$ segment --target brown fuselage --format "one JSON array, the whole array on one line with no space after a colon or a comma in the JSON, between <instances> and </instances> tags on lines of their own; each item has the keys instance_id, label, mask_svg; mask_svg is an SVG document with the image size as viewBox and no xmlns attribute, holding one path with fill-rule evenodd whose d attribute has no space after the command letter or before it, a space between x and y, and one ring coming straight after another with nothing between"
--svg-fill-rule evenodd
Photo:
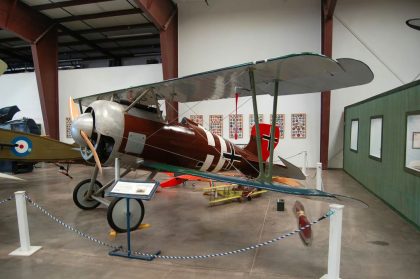
<instances>
[{"instance_id":1,"label":"brown fuselage","mask_svg":"<svg viewBox=\"0 0 420 279\"><path fill-rule=\"evenodd\" d=\"M182 123L168 124L134 116L126 113L124 117L124 133L122 142L119 148L119 152L136 156L148 160L204 171L216 172L234 169L238 170L247 176L254 177L258 175L257 156L235 145L229 141L204 129L204 128L185 118ZM134 133L143 136L145 140L142 147L138 153L127 149L127 144L130 135Z\"/></svg>"}]
</instances>

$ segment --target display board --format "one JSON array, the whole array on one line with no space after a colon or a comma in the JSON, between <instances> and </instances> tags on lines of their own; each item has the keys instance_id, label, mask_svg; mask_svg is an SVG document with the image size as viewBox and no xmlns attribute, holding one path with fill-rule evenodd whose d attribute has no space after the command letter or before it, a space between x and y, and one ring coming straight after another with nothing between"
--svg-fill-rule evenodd
<instances>
[{"instance_id":1,"label":"display board","mask_svg":"<svg viewBox=\"0 0 420 279\"><path fill-rule=\"evenodd\" d=\"M210 115L209 118L209 131L217 135L222 136L223 136L223 115Z\"/></svg>"},{"instance_id":2,"label":"display board","mask_svg":"<svg viewBox=\"0 0 420 279\"><path fill-rule=\"evenodd\" d=\"M203 115L190 115L190 118L191 120L199 125L203 126Z\"/></svg>"},{"instance_id":3,"label":"display board","mask_svg":"<svg viewBox=\"0 0 420 279\"><path fill-rule=\"evenodd\" d=\"M72 122L70 117L66 117L66 138L72 138L71 132L71 128Z\"/></svg>"},{"instance_id":4,"label":"display board","mask_svg":"<svg viewBox=\"0 0 420 279\"><path fill-rule=\"evenodd\" d=\"M280 138L282 138L282 140L285 136L285 114L276 114L276 126L279 127L280 131ZM270 114L270 125L272 122L272 114Z\"/></svg>"},{"instance_id":5,"label":"display board","mask_svg":"<svg viewBox=\"0 0 420 279\"><path fill-rule=\"evenodd\" d=\"M252 128L255 124L254 114L249 114L249 124L250 134L252 130ZM258 117L259 123L263 123L264 118L263 115L264 114L258 114Z\"/></svg>"},{"instance_id":6,"label":"display board","mask_svg":"<svg viewBox=\"0 0 420 279\"><path fill-rule=\"evenodd\" d=\"M294 139L301 139L306 138L306 113L295 113L291 115L291 137Z\"/></svg>"},{"instance_id":7,"label":"display board","mask_svg":"<svg viewBox=\"0 0 420 279\"><path fill-rule=\"evenodd\" d=\"M235 135L237 135L238 140L243 138L243 115L241 114L230 114L229 117L229 138L234 139L236 139Z\"/></svg>"}]
</instances>

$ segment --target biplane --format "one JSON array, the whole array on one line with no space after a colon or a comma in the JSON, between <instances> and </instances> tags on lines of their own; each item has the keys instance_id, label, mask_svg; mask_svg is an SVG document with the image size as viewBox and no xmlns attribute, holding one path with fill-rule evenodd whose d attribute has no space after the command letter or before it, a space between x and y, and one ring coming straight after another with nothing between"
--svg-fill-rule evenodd
<instances>
[{"instance_id":1,"label":"biplane","mask_svg":"<svg viewBox=\"0 0 420 279\"><path fill-rule=\"evenodd\" d=\"M353 59L345 58L334 60L325 56L311 53L301 53L261 61L253 62L159 82L94 95L74 100L70 99L70 113L73 121L71 129L72 137L80 147L82 157L88 162L95 164L91 177L79 183L74 189L73 200L78 207L85 210L93 209L102 204L108 205L108 222L113 229L119 232L126 231L125 199L114 199L112 202L104 198L104 191L113 184L113 180L103 185L96 179L103 166L113 166L115 158L119 158L121 167L126 168L121 177L138 168L150 171L150 180L159 172L169 172L179 175L189 175L226 183L235 184L297 196L365 207L365 203L354 198L313 189L301 188L274 181L272 176L278 176L296 179L305 179L301 170L286 160L281 159L283 164L273 164L274 149L279 141L279 131L274 118L271 124L259 124L257 102L257 96L267 94L273 96L272 115L276 115L278 96L316 92L341 88L369 83L374 78L370 68L362 62ZM158 100L187 102L236 97L238 93L240 97L251 97L255 124L252 130L249 144L242 149L228 140L214 134L186 118L179 123L169 123L163 119ZM144 215L144 205L140 199L130 203L130 227L135 230L141 223ZM223 171L237 170L242 176L226 176Z\"/></svg>"},{"instance_id":2,"label":"biplane","mask_svg":"<svg viewBox=\"0 0 420 279\"><path fill-rule=\"evenodd\" d=\"M58 164L63 163L67 163L67 168L59 164L60 172L70 177L68 173L68 163L85 163L78 150L79 147L57 141L43 136L17 131L8 130L0 128L0 160L19 161L32 163L41 162L49 162ZM2 109L0 113L0 122L1 124L12 119L14 114L20 110L15 106L10 106ZM0 59L0 76L7 70L7 64ZM0 173L0 177L9 179L22 180L14 176Z\"/></svg>"}]
</instances>

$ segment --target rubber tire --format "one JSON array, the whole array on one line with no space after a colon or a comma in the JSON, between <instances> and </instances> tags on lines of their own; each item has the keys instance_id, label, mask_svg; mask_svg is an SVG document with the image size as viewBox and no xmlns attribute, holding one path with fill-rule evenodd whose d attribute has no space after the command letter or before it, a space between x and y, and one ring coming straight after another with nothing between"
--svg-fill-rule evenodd
<instances>
[{"instance_id":1,"label":"rubber tire","mask_svg":"<svg viewBox=\"0 0 420 279\"><path fill-rule=\"evenodd\" d=\"M84 205L79 202L78 197L78 193L83 186L90 183L91 179L86 179L77 184L73 191L73 200L77 207L84 210L92 210L99 206L100 204L100 202L92 200L92 204L89 206ZM96 179L94 186L95 191L101 188L102 186L102 184L98 181ZM103 193L102 191L101 196L104 197L104 192Z\"/></svg>"},{"instance_id":2,"label":"rubber tire","mask_svg":"<svg viewBox=\"0 0 420 279\"><path fill-rule=\"evenodd\" d=\"M123 200L125 200L125 198L115 198L111 203L108 208L107 215L107 219L108 223L112 229L119 233L123 233L128 231L126 227L123 228L115 223L113 217L113 213L114 209L117 204L120 206L119 202ZM136 202L140 205L141 211L140 218L133 223L131 219L130 221L130 231L137 230L140 225L144 217L145 211L143 202L139 199L130 199L130 209L134 202ZM124 206L126 206L126 204L124 201ZM126 217L124 214L124 218Z\"/></svg>"}]
</instances>

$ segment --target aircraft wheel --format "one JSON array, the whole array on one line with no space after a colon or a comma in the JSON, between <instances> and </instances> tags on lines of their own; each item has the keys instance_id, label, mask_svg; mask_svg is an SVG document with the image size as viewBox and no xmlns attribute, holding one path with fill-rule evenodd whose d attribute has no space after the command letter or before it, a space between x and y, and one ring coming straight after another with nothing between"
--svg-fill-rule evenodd
<instances>
[{"instance_id":1,"label":"aircraft wheel","mask_svg":"<svg viewBox=\"0 0 420 279\"><path fill-rule=\"evenodd\" d=\"M108 208L107 215L107 219L109 224L111 228L120 233L127 232L127 207L125 198L115 198L111 203ZM143 219L145 210L144 211L144 206L142 201L138 199L130 199L129 206L130 230L136 230L140 225Z\"/></svg>"},{"instance_id":2,"label":"aircraft wheel","mask_svg":"<svg viewBox=\"0 0 420 279\"><path fill-rule=\"evenodd\" d=\"M90 198L85 198L88 193L90 183L91 179L86 179L82 181L74 188L73 193L73 200L77 207L84 210L91 210L99 206L100 202L97 201L89 197ZM100 182L96 180L93 186L93 190L95 191L99 190L102 186ZM103 198L104 194L102 191L102 196Z\"/></svg>"}]
</instances>

